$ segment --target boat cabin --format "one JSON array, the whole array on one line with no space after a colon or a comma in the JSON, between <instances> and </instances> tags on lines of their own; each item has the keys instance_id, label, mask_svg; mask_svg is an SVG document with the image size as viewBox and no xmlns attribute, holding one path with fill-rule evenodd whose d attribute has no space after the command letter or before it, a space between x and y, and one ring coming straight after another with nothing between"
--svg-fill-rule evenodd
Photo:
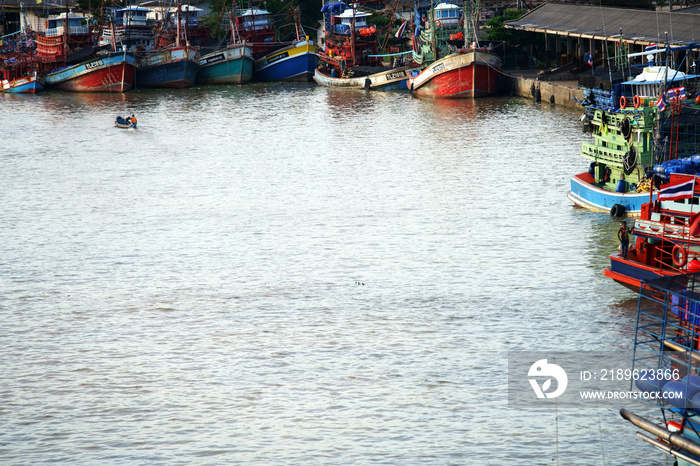
<instances>
[{"instance_id":1,"label":"boat cabin","mask_svg":"<svg viewBox=\"0 0 700 466\"><path fill-rule=\"evenodd\" d=\"M454 27L459 25L462 17L462 9L456 5L448 3L439 3L434 9L434 20L437 27Z\"/></svg>"},{"instance_id":2,"label":"boat cabin","mask_svg":"<svg viewBox=\"0 0 700 466\"><path fill-rule=\"evenodd\" d=\"M696 79L699 75L691 75L671 68L666 66L648 66L637 76L633 79L621 83L627 86L632 86L633 94L642 98L658 98L664 88L668 89L682 87L687 79Z\"/></svg>"},{"instance_id":3,"label":"boat cabin","mask_svg":"<svg viewBox=\"0 0 700 466\"><path fill-rule=\"evenodd\" d=\"M335 16L334 26L333 31L340 34L350 34L354 18L355 31L357 32L363 29L368 29L367 19L370 15L370 13L359 11L355 11L352 9L347 9L342 13Z\"/></svg>"},{"instance_id":4,"label":"boat cabin","mask_svg":"<svg viewBox=\"0 0 700 466\"><path fill-rule=\"evenodd\" d=\"M250 31L260 31L274 29L274 24L270 16L270 12L266 10L255 8L246 10L238 15L240 19L240 27L245 30Z\"/></svg>"},{"instance_id":5,"label":"boat cabin","mask_svg":"<svg viewBox=\"0 0 700 466\"><path fill-rule=\"evenodd\" d=\"M61 13L60 15L46 20L46 30L45 34L47 37L54 36L62 36L64 33L64 28L67 22L69 35L86 35L90 33L87 17L80 14L70 13Z\"/></svg>"},{"instance_id":6,"label":"boat cabin","mask_svg":"<svg viewBox=\"0 0 700 466\"><path fill-rule=\"evenodd\" d=\"M128 26L148 26L148 21L147 16L150 11L149 9L133 5L125 8L115 11L115 27Z\"/></svg>"}]
</instances>

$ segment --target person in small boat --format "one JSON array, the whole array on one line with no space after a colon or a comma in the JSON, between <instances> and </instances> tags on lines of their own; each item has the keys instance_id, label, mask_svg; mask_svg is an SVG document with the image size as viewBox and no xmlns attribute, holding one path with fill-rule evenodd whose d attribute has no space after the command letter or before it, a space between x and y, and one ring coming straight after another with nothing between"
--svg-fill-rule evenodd
<instances>
[{"instance_id":1,"label":"person in small boat","mask_svg":"<svg viewBox=\"0 0 700 466\"><path fill-rule=\"evenodd\" d=\"M134 114L132 114L130 118L130 123L133 125L131 126L136 126L137 122L137 120Z\"/></svg>"},{"instance_id":2,"label":"person in small boat","mask_svg":"<svg viewBox=\"0 0 700 466\"><path fill-rule=\"evenodd\" d=\"M626 221L622 221L620 228L617 234L620 241L621 249L621 254L623 259L627 259L628 250L629 244L629 235L630 231L627 227Z\"/></svg>"}]
</instances>

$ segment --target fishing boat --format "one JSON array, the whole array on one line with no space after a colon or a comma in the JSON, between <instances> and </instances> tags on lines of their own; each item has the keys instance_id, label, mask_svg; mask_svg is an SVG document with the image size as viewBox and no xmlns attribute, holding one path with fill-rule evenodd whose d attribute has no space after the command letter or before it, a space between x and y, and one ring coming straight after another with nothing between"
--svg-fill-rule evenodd
<instances>
[{"instance_id":1,"label":"fishing boat","mask_svg":"<svg viewBox=\"0 0 700 466\"><path fill-rule=\"evenodd\" d=\"M13 79L13 75L6 69L0 68L0 92L15 93L27 93L31 94L42 91L44 89L45 83L44 78L38 75L38 71L34 71L30 73Z\"/></svg>"},{"instance_id":2,"label":"fishing boat","mask_svg":"<svg viewBox=\"0 0 700 466\"><path fill-rule=\"evenodd\" d=\"M152 88L187 88L193 85L200 67L199 61L200 57L199 48L189 44L187 33L187 20L180 17L181 11L189 11L177 7L173 26L167 19L163 24L163 28L159 32L158 37L154 39L157 49L151 52L147 52L144 58L137 60L137 68L136 83L137 87Z\"/></svg>"},{"instance_id":3,"label":"fishing boat","mask_svg":"<svg viewBox=\"0 0 700 466\"><path fill-rule=\"evenodd\" d=\"M627 399L639 400L638 404L661 409L662 424L636 414L630 409L620 409L620 416L644 432L636 434L640 439L671 456L679 466L700 465L700 288L700 274L685 274L645 282L645 286L639 290L639 295L632 367L619 372L630 381L631 391Z\"/></svg>"},{"instance_id":4,"label":"fishing boat","mask_svg":"<svg viewBox=\"0 0 700 466\"><path fill-rule=\"evenodd\" d=\"M122 92L130 90L134 84L136 59L130 52L101 50L92 45L92 34L87 16L68 12L47 19L46 32L38 34L36 48L37 56L45 72L46 87L65 91L84 92Z\"/></svg>"},{"instance_id":5,"label":"fishing boat","mask_svg":"<svg viewBox=\"0 0 700 466\"><path fill-rule=\"evenodd\" d=\"M13 47L5 47L0 53L0 92L13 93L34 93L42 91L45 85L44 78L39 73L39 65L27 42L30 42L27 37L21 37Z\"/></svg>"},{"instance_id":6,"label":"fishing boat","mask_svg":"<svg viewBox=\"0 0 700 466\"><path fill-rule=\"evenodd\" d=\"M74 65L51 72L46 75L46 84L53 89L76 92L125 92L132 89L135 81L136 59L133 53L125 51L118 52L106 51L101 51L94 57Z\"/></svg>"},{"instance_id":7,"label":"fishing boat","mask_svg":"<svg viewBox=\"0 0 700 466\"><path fill-rule=\"evenodd\" d=\"M355 88L370 90L407 90L405 83L411 72L419 69L417 65L407 64L402 57L398 57L398 66L390 67L384 66L378 52L378 36L376 26L367 23L368 13L351 8L342 3L325 3L321 11L324 15L325 43L324 50L318 52L320 66L315 70L314 79L317 83L328 87Z\"/></svg>"},{"instance_id":8,"label":"fishing boat","mask_svg":"<svg viewBox=\"0 0 700 466\"><path fill-rule=\"evenodd\" d=\"M235 24L229 15L230 36L225 44L201 56L199 61L200 67L196 77L196 82L206 84L223 84L227 83L238 84L248 83L252 79L254 65L253 48L242 40Z\"/></svg>"},{"instance_id":9,"label":"fishing boat","mask_svg":"<svg viewBox=\"0 0 700 466\"><path fill-rule=\"evenodd\" d=\"M636 238L634 246L630 247L626 259L620 252L610 255L611 266L604 270L604 274L624 286L638 292L644 280L650 280L700 271L700 186L697 182L700 178L694 175L678 174L671 174L669 183L662 185L656 200L651 200L648 193L646 203L642 204L640 217L633 220L632 234ZM700 163L697 168L700 174Z\"/></svg>"},{"instance_id":10,"label":"fishing boat","mask_svg":"<svg viewBox=\"0 0 700 466\"><path fill-rule=\"evenodd\" d=\"M463 9L451 3L439 3L429 11L428 21L421 27L418 35L413 34L413 60L422 66L422 71L413 73L406 83L408 87L415 96L433 98L473 98L491 95L497 93L501 62L499 57L486 48L480 47L476 34L476 22L478 18L478 1L465 1Z\"/></svg>"},{"instance_id":11,"label":"fishing boat","mask_svg":"<svg viewBox=\"0 0 700 466\"><path fill-rule=\"evenodd\" d=\"M585 99L581 102L586 110L582 118L587 129L592 133L593 142L583 142L581 156L590 161L588 170L571 177L568 197L575 205L599 212L607 212L614 217L639 215L643 204L649 199L651 169L656 165L665 161L695 155L700 148L695 136L700 129L700 107L686 99L684 85L698 76L683 73L665 64L661 66L652 62L633 79L629 79L614 86L614 90L592 89L584 91ZM692 47L659 48L656 52L669 51L690 51ZM640 54L629 54L633 57Z\"/></svg>"},{"instance_id":12,"label":"fishing boat","mask_svg":"<svg viewBox=\"0 0 700 466\"><path fill-rule=\"evenodd\" d=\"M206 84L217 84L224 83L243 84L249 82L252 78L254 62L252 56L252 47L245 44L231 44L222 49L207 54L200 57L200 69L196 76L196 82Z\"/></svg>"},{"instance_id":13,"label":"fishing boat","mask_svg":"<svg viewBox=\"0 0 700 466\"><path fill-rule=\"evenodd\" d=\"M241 39L252 46L254 61L253 80L261 82L286 81L311 81L318 61L316 44L306 36L300 23L298 7L290 10L294 16L295 32L292 39L282 41L278 40L274 21L269 11L252 5L247 9L237 11L235 17L235 25L240 35Z\"/></svg>"}]
</instances>

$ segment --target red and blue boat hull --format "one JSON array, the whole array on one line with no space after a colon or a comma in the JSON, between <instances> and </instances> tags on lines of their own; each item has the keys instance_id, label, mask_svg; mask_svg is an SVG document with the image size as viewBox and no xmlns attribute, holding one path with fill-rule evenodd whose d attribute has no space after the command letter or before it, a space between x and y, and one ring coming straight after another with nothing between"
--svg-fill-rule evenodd
<instances>
[{"instance_id":1,"label":"red and blue boat hull","mask_svg":"<svg viewBox=\"0 0 700 466\"><path fill-rule=\"evenodd\" d=\"M49 73L46 77L47 87L64 91L79 92L124 92L133 88L135 80L136 60L133 54L129 52L112 52L105 56L87 60L76 65Z\"/></svg>"},{"instance_id":2,"label":"red and blue boat hull","mask_svg":"<svg viewBox=\"0 0 700 466\"><path fill-rule=\"evenodd\" d=\"M45 84L44 78L38 75L39 74L35 72L24 77L7 82L2 81L2 85L0 88L0 92L15 93L25 93L32 94L44 90Z\"/></svg>"}]
</instances>

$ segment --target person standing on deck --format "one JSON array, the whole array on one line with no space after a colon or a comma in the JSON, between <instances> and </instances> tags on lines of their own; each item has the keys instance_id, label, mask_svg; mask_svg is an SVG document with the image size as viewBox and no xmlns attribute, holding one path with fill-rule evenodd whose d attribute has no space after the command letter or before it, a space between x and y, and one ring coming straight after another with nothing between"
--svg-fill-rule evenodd
<instances>
[{"instance_id":1,"label":"person standing on deck","mask_svg":"<svg viewBox=\"0 0 700 466\"><path fill-rule=\"evenodd\" d=\"M629 236L630 230L628 230L626 222L622 220L620 228L617 234L620 241L621 249L621 254L623 259L627 259L628 250L629 244Z\"/></svg>"}]
</instances>

